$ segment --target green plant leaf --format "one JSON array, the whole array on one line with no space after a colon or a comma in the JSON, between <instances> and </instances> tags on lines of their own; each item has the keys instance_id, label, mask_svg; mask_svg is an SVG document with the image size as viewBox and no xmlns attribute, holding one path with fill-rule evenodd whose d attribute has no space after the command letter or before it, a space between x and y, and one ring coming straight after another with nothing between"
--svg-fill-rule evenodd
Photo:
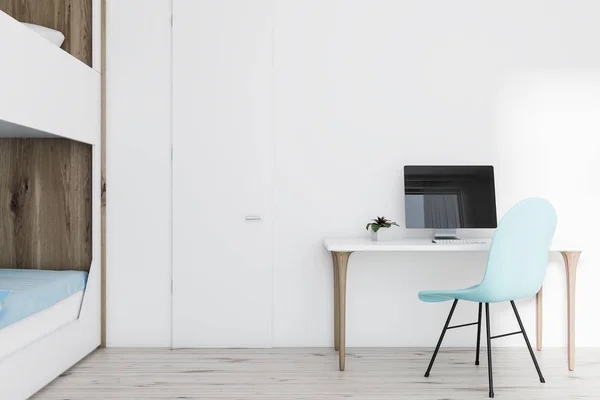
<instances>
[{"instance_id":1,"label":"green plant leaf","mask_svg":"<svg viewBox=\"0 0 600 400\"><path fill-rule=\"evenodd\" d=\"M400 227L396 222L390 222L392 223L390 224L395 226Z\"/></svg>"},{"instance_id":2,"label":"green plant leaf","mask_svg":"<svg viewBox=\"0 0 600 400\"><path fill-rule=\"evenodd\" d=\"M372 231L376 233L380 228L380 226L376 224L373 224L371 228L372 228Z\"/></svg>"},{"instance_id":3,"label":"green plant leaf","mask_svg":"<svg viewBox=\"0 0 600 400\"><path fill-rule=\"evenodd\" d=\"M386 228L392 227L391 226L391 224L386 222L386 224L385 222L382 226Z\"/></svg>"},{"instance_id":4,"label":"green plant leaf","mask_svg":"<svg viewBox=\"0 0 600 400\"><path fill-rule=\"evenodd\" d=\"M370 230L369 229L372 224L373 223L368 223L366 226L366 230Z\"/></svg>"}]
</instances>

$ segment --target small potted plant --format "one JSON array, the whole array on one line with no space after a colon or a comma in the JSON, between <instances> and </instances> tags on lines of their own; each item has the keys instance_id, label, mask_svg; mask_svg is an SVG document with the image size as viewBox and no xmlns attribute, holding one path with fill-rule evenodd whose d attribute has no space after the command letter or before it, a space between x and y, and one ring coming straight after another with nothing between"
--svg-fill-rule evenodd
<instances>
[{"instance_id":1,"label":"small potted plant","mask_svg":"<svg viewBox=\"0 0 600 400\"><path fill-rule=\"evenodd\" d=\"M369 222L366 226L366 230L370 229L371 233L371 240L376 241L378 240L378 231L382 228L389 228L392 226L400 226L396 223L384 217L377 217L376 219L372 219L373 222Z\"/></svg>"}]
</instances>

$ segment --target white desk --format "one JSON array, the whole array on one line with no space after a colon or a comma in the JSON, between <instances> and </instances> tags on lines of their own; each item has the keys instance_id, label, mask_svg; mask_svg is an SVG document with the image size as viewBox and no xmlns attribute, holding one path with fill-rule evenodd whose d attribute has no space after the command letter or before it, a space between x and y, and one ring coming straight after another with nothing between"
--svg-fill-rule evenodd
<instances>
[{"instance_id":1,"label":"white desk","mask_svg":"<svg viewBox=\"0 0 600 400\"><path fill-rule=\"evenodd\" d=\"M416 252L427 251L450 252L481 252L489 250L489 241L484 244L433 244L430 239L407 239L395 241L386 241L374 242L367 239L325 239L324 243L327 250L332 252L334 277L334 337L335 349L339 351L339 367L342 372L345 368L345 335L346 303L346 280L349 256L354 252ZM575 280L577 263L582 250L578 248L554 243L550 251L558 252L563 256L567 277L568 363L569 370L574 370L575 364ZM536 296L536 339L538 351L542 349L542 288Z\"/></svg>"}]
</instances>

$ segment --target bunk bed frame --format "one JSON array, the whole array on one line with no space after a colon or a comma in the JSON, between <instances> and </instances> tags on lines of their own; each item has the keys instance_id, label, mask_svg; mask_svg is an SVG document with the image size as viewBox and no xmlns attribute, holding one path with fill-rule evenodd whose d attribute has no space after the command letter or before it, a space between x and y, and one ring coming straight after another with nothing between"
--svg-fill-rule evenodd
<instances>
[{"instance_id":1,"label":"bunk bed frame","mask_svg":"<svg viewBox=\"0 0 600 400\"><path fill-rule=\"evenodd\" d=\"M102 290L101 241L101 185L102 156L100 48L100 14L101 0L0 0L0 52L3 60L0 64L0 156L0 221L0 225L10 226L11 230L0 226L0 268L73 269L90 271L78 319L0 359L0 398L15 400L28 398L95 349L101 344L101 294ZM56 12L59 8L82 11L69 17L68 21L59 21L66 32L66 43L61 50L20 23L27 18L14 14L20 12L28 18L45 18L46 11ZM37 215L34 230L27 216L35 211ZM84 38L68 37L75 32L88 32ZM54 203L53 211L58 217L41 206ZM41 197L36 199L27 192L36 190Z\"/></svg>"}]
</instances>

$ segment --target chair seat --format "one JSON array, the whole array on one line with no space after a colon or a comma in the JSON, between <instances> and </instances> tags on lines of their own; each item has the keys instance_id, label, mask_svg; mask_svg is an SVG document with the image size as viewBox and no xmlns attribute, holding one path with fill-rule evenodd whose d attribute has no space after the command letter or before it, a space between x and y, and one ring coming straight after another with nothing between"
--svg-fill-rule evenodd
<instances>
[{"instance_id":1,"label":"chair seat","mask_svg":"<svg viewBox=\"0 0 600 400\"><path fill-rule=\"evenodd\" d=\"M456 299L477 302L488 302L489 300L487 295L480 289L480 285L476 285L468 288L455 290L432 290L419 292L418 296L421 301L426 302L442 302Z\"/></svg>"}]
</instances>

